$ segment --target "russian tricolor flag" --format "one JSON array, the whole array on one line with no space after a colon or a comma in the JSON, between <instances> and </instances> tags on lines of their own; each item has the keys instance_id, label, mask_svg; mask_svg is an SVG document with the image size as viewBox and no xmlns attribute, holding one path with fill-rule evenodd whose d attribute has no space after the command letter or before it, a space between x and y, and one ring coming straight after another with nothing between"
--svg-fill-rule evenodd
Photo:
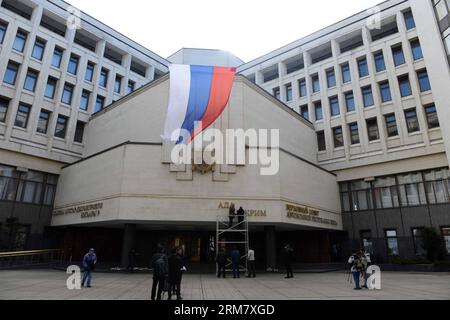
<instances>
[{"instance_id":1,"label":"russian tricolor flag","mask_svg":"<svg viewBox=\"0 0 450 320\"><path fill-rule=\"evenodd\" d=\"M164 132L163 139L173 141L177 143L189 144L198 134L208 128L221 115L228 103L236 70L235 68L173 64L169 66L170 76L170 92L169 103Z\"/></svg>"}]
</instances>

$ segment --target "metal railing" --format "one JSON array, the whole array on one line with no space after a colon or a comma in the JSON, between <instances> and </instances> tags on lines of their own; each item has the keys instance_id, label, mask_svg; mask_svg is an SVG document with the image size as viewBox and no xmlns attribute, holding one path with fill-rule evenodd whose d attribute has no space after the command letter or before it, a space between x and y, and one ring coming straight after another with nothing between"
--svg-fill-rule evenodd
<instances>
[{"instance_id":1,"label":"metal railing","mask_svg":"<svg viewBox=\"0 0 450 320\"><path fill-rule=\"evenodd\" d=\"M4 252L0 252L0 269L24 268L29 267L59 264L65 262L65 254L64 250L60 249L51 249L49 250L42 250L22 251Z\"/></svg>"}]
</instances>

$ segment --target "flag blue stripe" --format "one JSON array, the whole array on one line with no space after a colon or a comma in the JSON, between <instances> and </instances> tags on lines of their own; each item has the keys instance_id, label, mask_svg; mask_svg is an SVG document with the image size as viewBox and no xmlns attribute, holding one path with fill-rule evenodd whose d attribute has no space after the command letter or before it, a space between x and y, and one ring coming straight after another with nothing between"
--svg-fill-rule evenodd
<instances>
[{"instance_id":1,"label":"flag blue stripe","mask_svg":"<svg viewBox=\"0 0 450 320\"><path fill-rule=\"evenodd\" d=\"M192 134L195 127L195 122L201 120L206 112L209 101L214 67L204 66L191 66L191 84L188 105L185 119L181 128ZM186 143L188 137L179 137L182 138L178 143Z\"/></svg>"}]
</instances>

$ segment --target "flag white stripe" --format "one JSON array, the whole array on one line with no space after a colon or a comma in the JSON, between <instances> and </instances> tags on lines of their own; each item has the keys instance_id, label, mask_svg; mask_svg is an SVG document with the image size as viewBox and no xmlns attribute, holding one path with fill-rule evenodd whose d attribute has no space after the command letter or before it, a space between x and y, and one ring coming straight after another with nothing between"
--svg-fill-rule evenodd
<instances>
[{"instance_id":1,"label":"flag white stripe","mask_svg":"<svg viewBox=\"0 0 450 320\"><path fill-rule=\"evenodd\" d=\"M189 65L181 65L173 64L169 66L170 76L170 91L169 102L165 125L164 135L162 136L164 140L172 140L172 135L174 131L181 129L185 118L188 106L190 91L191 74Z\"/></svg>"}]
</instances>

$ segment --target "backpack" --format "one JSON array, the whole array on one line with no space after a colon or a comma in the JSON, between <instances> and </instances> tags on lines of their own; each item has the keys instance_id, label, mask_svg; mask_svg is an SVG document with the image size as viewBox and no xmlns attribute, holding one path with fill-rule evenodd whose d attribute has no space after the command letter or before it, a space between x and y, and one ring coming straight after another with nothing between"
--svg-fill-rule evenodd
<instances>
[{"instance_id":1,"label":"backpack","mask_svg":"<svg viewBox=\"0 0 450 320\"><path fill-rule=\"evenodd\" d=\"M365 266L363 262L362 259L359 259L359 258L355 260L355 266L357 270L362 270L366 267Z\"/></svg>"},{"instance_id":2,"label":"backpack","mask_svg":"<svg viewBox=\"0 0 450 320\"><path fill-rule=\"evenodd\" d=\"M155 261L155 266L154 270L155 274L159 275L163 275L167 273L166 262L165 257L166 256L162 255Z\"/></svg>"}]
</instances>

